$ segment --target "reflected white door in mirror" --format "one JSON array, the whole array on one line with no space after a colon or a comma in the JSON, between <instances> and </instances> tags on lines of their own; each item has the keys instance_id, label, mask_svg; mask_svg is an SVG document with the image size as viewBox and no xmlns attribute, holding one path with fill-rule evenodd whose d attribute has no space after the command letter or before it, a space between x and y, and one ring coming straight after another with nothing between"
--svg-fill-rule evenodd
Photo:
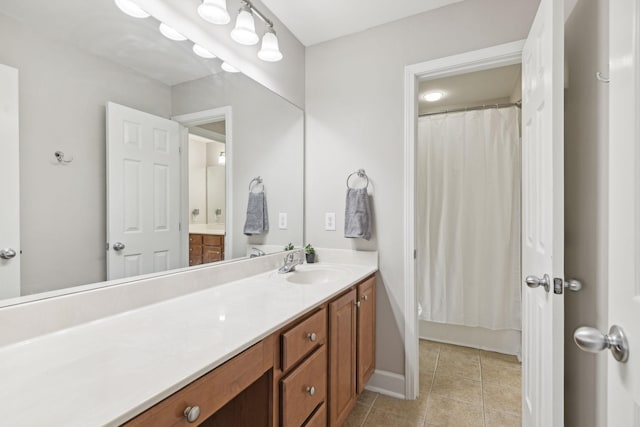
<instances>
[{"instance_id":1,"label":"reflected white door in mirror","mask_svg":"<svg viewBox=\"0 0 640 427\"><path fill-rule=\"evenodd\" d=\"M0 185L2 189L0 203L0 298L9 298L19 296L20 292L20 226L19 179L18 98L18 70L0 63L0 118Z\"/></svg>"}]
</instances>

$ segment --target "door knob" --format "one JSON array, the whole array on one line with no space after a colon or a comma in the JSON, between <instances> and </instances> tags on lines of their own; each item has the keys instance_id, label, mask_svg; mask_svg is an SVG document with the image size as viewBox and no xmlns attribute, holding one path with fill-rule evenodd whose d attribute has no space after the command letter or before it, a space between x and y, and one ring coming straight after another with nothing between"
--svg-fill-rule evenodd
<instances>
[{"instance_id":1,"label":"door knob","mask_svg":"<svg viewBox=\"0 0 640 427\"><path fill-rule=\"evenodd\" d=\"M116 251L120 251L124 250L126 246L124 244L120 242L116 242L115 244L114 242L113 249Z\"/></svg>"},{"instance_id":2,"label":"door knob","mask_svg":"<svg viewBox=\"0 0 640 427\"><path fill-rule=\"evenodd\" d=\"M580 281L576 279L572 279L568 280L565 280L564 286L567 290L575 292L579 291L582 289L582 285Z\"/></svg>"},{"instance_id":3,"label":"door knob","mask_svg":"<svg viewBox=\"0 0 640 427\"><path fill-rule=\"evenodd\" d=\"M0 249L0 258L7 260L9 260L15 257L17 253L16 252L16 251L10 248Z\"/></svg>"},{"instance_id":4,"label":"door knob","mask_svg":"<svg viewBox=\"0 0 640 427\"><path fill-rule=\"evenodd\" d=\"M608 335L601 332L595 328L587 327L580 327L574 333L574 340L578 347L584 351L596 353L606 349L610 349L613 356L616 360L623 363L628 360L629 352L629 347L627 339L621 327L614 325L610 329Z\"/></svg>"},{"instance_id":5,"label":"door knob","mask_svg":"<svg viewBox=\"0 0 640 427\"><path fill-rule=\"evenodd\" d=\"M525 281L527 285L531 288L536 288L542 286L545 290L548 293L550 289L550 278L548 274L545 274L542 279L541 279L536 276L531 275L526 277Z\"/></svg>"}]
</instances>

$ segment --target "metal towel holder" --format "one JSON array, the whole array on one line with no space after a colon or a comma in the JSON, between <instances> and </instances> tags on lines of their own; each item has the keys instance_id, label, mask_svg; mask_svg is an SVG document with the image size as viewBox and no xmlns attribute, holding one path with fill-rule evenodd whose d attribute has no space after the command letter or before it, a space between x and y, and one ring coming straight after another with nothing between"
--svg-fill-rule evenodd
<instances>
[{"instance_id":1,"label":"metal towel holder","mask_svg":"<svg viewBox=\"0 0 640 427\"><path fill-rule=\"evenodd\" d=\"M348 176L346 182L347 188L351 188L355 189L355 187L350 187L349 182L350 178L354 175L356 175L360 178L362 179L366 179L366 184L363 188L368 188L369 184L369 179L364 169L359 169L349 175Z\"/></svg>"},{"instance_id":2,"label":"metal towel holder","mask_svg":"<svg viewBox=\"0 0 640 427\"><path fill-rule=\"evenodd\" d=\"M254 187L254 182L256 186L261 184L264 191L264 186L262 177L261 176L257 176L250 181L249 185L249 189L250 193L252 191Z\"/></svg>"}]
</instances>

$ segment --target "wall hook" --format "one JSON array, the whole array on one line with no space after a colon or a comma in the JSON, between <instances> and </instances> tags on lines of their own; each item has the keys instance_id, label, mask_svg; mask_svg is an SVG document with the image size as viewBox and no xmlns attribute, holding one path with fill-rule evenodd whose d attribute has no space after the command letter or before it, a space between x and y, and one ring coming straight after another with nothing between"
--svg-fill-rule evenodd
<instances>
[{"instance_id":1,"label":"wall hook","mask_svg":"<svg viewBox=\"0 0 640 427\"><path fill-rule=\"evenodd\" d=\"M60 151L56 151L54 154L55 157L59 163L64 164L68 164L72 162L73 161L73 157L69 159L65 159L65 155L64 152Z\"/></svg>"},{"instance_id":2,"label":"wall hook","mask_svg":"<svg viewBox=\"0 0 640 427\"><path fill-rule=\"evenodd\" d=\"M607 77L604 77L599 71L597 72L596 73L596 79L604 83L609 83L610 81L611 80Z\"/></svg>"}]
</instances>

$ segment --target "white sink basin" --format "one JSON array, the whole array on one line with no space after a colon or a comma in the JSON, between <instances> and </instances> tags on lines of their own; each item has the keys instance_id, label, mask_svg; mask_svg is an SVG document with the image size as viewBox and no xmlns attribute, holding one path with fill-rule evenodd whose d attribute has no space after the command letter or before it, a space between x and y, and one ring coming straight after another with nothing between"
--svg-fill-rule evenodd
<instances>
[{"instance_id":1,"label":"white sink basin","mask_svg":"<svg viewBox=\"0 0 640 427\"><path fill-rule=\"evenodd\" d=\"M286 281L296 284L320 284L337 281L346 277L348 273L346 270L334 267L322 266L314 267L306 266L297 268L294 272L287 274Z\"/></svg>"}]
</instances>

